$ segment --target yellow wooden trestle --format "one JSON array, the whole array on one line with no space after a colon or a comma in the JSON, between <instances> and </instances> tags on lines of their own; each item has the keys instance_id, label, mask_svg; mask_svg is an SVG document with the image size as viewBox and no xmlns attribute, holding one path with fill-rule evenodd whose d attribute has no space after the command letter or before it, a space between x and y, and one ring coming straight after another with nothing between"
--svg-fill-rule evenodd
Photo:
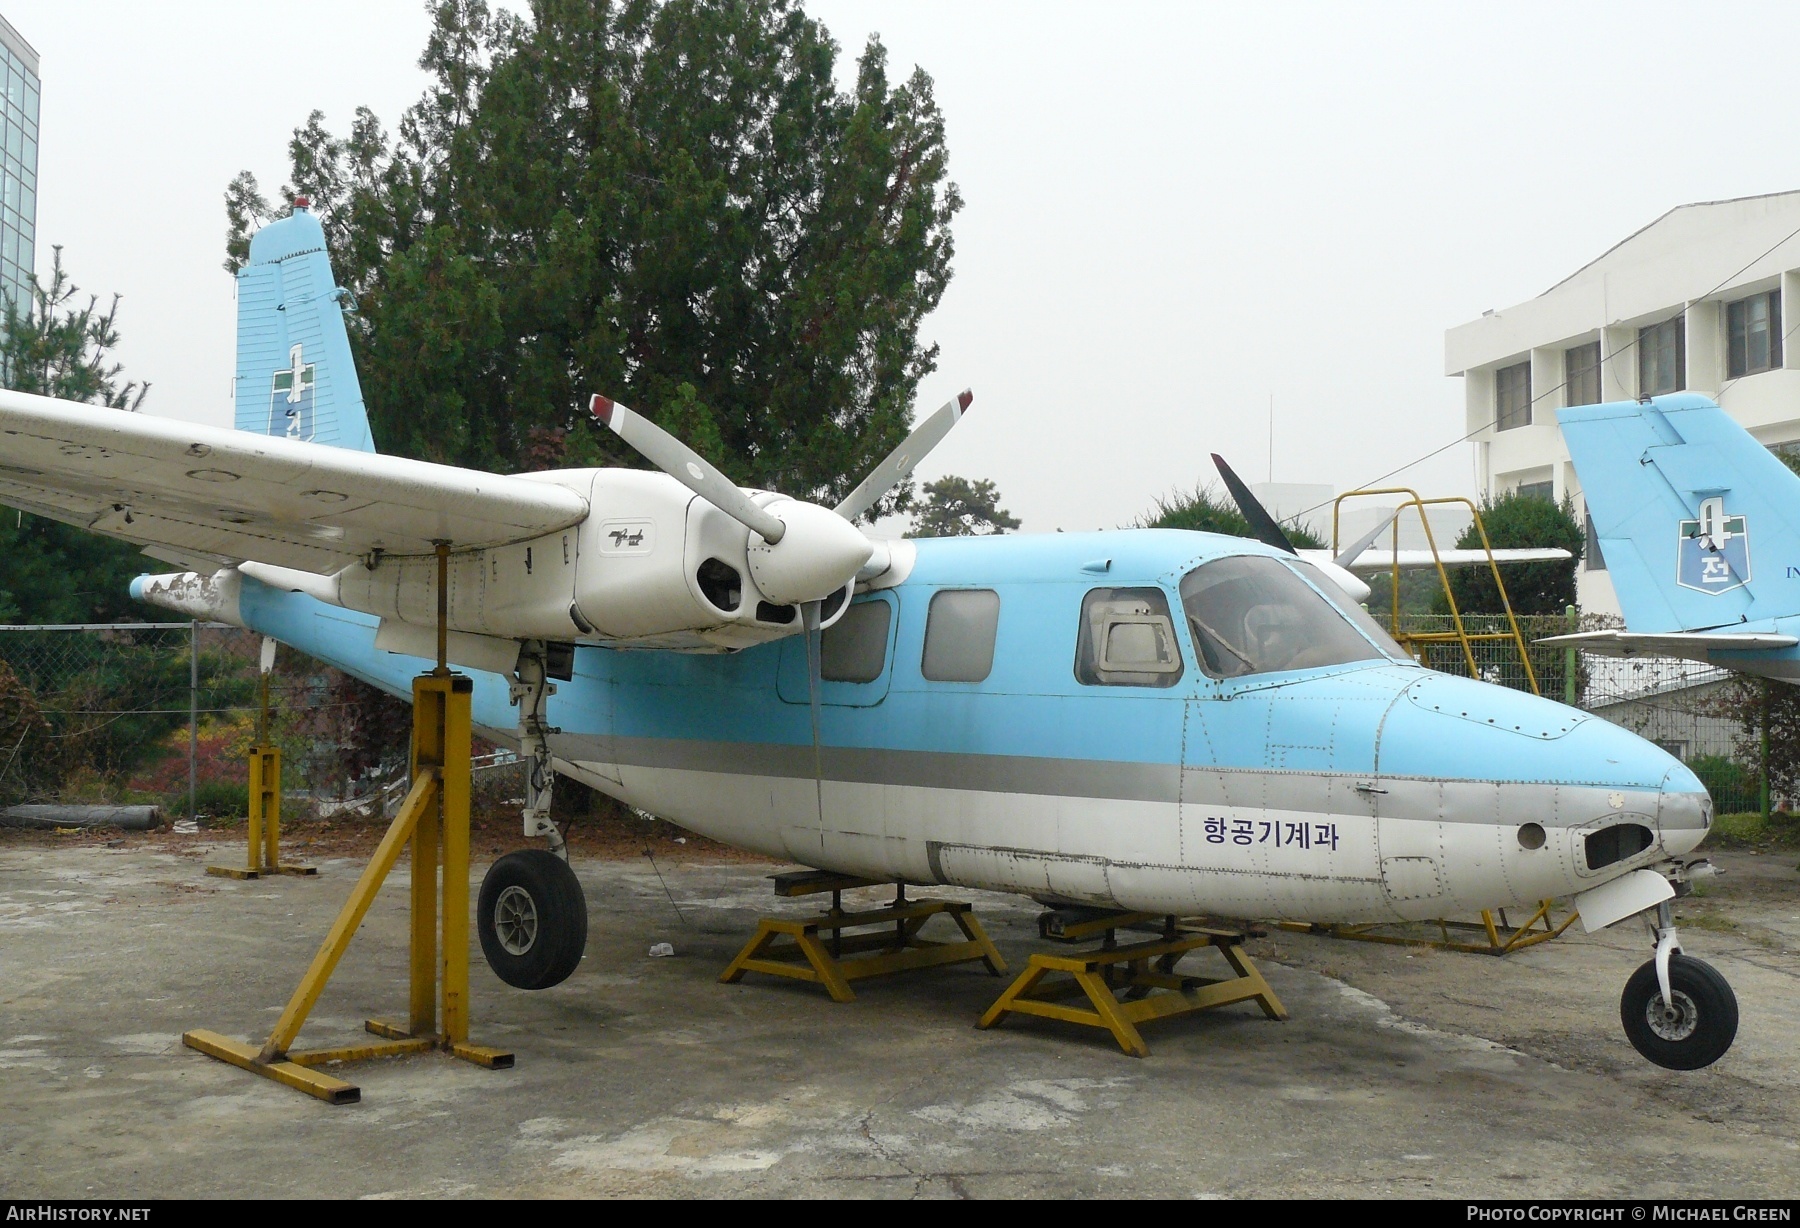
<instances>
[{"instance_id":1,"label":"yellow wooden trestle","mask_svg":"<svg viewBox=\"0 0 1800 1228\"><path fill-rule=\"evenodd\" d=\"M1118 945L1115 930L1155 923L1157 914L1116 913L1062 928L1054 935L1070 942L1104 933L1104 945L1100 949L1070 954L1033 953L1024 971L1000 996L977 1022L977 1028L990 1029L1010 1014L1026 1014L1108 1030L1127 1055L1147 1058L1149 1051L1136 1025L1254 999L1269 1019L1286 1020L1286 1010L1249 956L1241 950L1242 933L1182 924L1173 917L1162 918L1162 936L1151 940ZM1177 975L1174 967L1187 953L1209 946L1218 951L1236 975L1225 979ZM1063 1001L1084 996L1090 1005L1086 1008Z\"/></svg>"},{"instance_id":2,"label":"yellow wooden trestle","mask_svg":"<svg viewBox=\"0 0 1800 1228\"><path fill-rule=\"evenodd\" d=\"M877 881L817 871L803 871L774 876L776 894L790 898L830 891L833 906L825 913L803 918L763 917L753 937L720 976L721 983L737 983L748 971L822 984L832 999L843 1004L855 1000L850 981L902 971L979 960L996 976L1006 972L1006 962L991 942L967 902L933 899L907 900L904 882L895 884L896 896L886 907L848 912L842 908L841 891L881 884ZM921 938L920 932L932 917L941 915L950 918L963 933L963 942ZM844 931L861 929L874 931L847 935Z\"/></svg>"},{"instance_id":3,"label":"yellow wooden trestle","mask_svg":"<svg viewBox=\"0 0 1800 1228\"><path fill-rule=\"evenodd\" d=\"M208 1030L191 1030L182 1037L187 1046L337 1105L359 1101L359 1087L316 1069L321 1066L439 1049L482 1066L505 1069L513 1064L512 1053L469 1043L469 815L472 682L441 667L413 681L412 787L267 1040L260 1046L239 1042ZM293 1050L293 1044L386 879L410 840L412 851L409 1014L405 1025L368 1019L365 1030L383 1039L327 1049ZM441 909L438 869L442 865Z\"/></svg>"},{"instance_id":4,"label":"yellow wooden trestle","mask_svg":"<svg viewBox=\"0 0 1800 1228\"><path fill-rule=\"evenodd\" d=\"M1543 900L1525 923L1514 928L1507 922L1505 910L1499 910L1498 921L1494 910L1481 910L1479 923L1441 919L1409 923L1331 924L1294 922L1278 923L1285 930L1341 939L1399 945L1420 946L1443 950L1501 956L1558 938L1580 915L1572 908L1560 922L1554 918L1552 900ZM1436 927L1439 936L1386 932L1393 929L1425 928ZM1452 936L1456 933L1478 935L1486 941L1468 941Z\"/></svg>"}]
</instances>

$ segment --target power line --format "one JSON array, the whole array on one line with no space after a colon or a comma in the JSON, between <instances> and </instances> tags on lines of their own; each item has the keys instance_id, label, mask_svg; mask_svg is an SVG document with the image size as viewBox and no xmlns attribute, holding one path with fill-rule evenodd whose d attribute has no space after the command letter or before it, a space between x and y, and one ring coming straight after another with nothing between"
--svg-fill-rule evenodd
<instances>
[{"instance_id":1,"label":"power line","mask_svg":"<svg viewBox=\"0 0 1800 1228\"><path fill-rule=\"evenodd\" d=\"M1371 488L1404 471L1493 428L1494 423L1485 423L1466 434L1373 479L1360 484L1357 489ZM1785 236L1731 273L1701 295L1688 301L1692 303L1704 301L1729 284L1747 270L1779 249L1800 234L1799 226ZM1564 380L1533 397L1529 404L1534 407L1537 402L1566 388L1570 382L1565 374ZM1641 333L1614 352L1612 356L1615 360L1638 345L1641 339ZM1325 507L1332 499L1296 512L1296 518ZM1735 381L1729 379L1721 390ZM1783 337L1790 336L1794 330L1790 329Z\"/></svg>"}]
</instances>

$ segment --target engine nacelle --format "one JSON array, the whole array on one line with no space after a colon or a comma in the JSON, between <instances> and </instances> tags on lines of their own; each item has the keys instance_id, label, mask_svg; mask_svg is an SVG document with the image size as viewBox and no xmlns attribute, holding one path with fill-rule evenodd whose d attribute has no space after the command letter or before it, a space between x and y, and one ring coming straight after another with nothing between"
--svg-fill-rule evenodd
<instances>
[{"instance_id":1,"label":"engine nacelle","mask_svg":"<svg viewBox=\"0 0 1800 1228\"><path fill-rule=\"evenodd\" d=\"M757 586L751 565L751 531L662 473L604 468L529 476L578 489L593 509L580 525L514 545L451 554L448 564L448 616L453 630L501 638L589 642L693 651L728 651L795 634L802 626L795 606L772 602ZM379 559L347 568L336 576L336 600L344 606L417 626L436 626L436 559L416 557ZM823 603L827 626L843 613L851 584ZM783 502L781 495L757 494L760 504ZM314 592L299 582L287 586Z\"/></svg>"}]
</instances>

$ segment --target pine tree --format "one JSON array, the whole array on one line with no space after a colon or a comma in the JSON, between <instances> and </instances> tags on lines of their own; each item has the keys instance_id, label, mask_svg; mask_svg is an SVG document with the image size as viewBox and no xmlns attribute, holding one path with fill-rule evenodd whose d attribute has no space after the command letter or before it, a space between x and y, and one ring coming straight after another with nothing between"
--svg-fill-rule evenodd
<instances>
[{"instance_id":1,"label":"pine tree","mask_svg":"<svg viewBox=\"0 0 1800 1228\"><path fill-rule=\"evenodd\" d=\"M484 468L513 469L550 464L643 463L582 413L589 394L602 391L659 419L740 482L825 501L842 496L907 433L918 382L937 362L917 332L950 281L950 221L962 202L948 176L944 124L923 71L893 84L880 42L867 43L852 91L835 87L836 44L790 0L720 4L694 0L535 0L528 20L472 0L439 0L421 63L433 81L390 136L366 108L339 137L316 112L293 136L285 197L304 192L324 225L338 277L358 302L351 335L376 440L385 451ZM270 212L253 177L241 174L228 189L228 265L244 260L251 226ZM877 511L901 507L905 490Z\"/></svg>"},{"instance_id":2,"label":"pine tree","mask_svg":"<svg viewBox=\"0 0 1800 1228\"><path fill-rule=\"evenodd\" d=\"M998 507L999 493L995 484L988 480L971 480L954 475L948 475L924 487L924 497L915 510L913 527L905 536L915 538L994 535L1017 529L1021 522Z\"/></svg>"}]
</instances>

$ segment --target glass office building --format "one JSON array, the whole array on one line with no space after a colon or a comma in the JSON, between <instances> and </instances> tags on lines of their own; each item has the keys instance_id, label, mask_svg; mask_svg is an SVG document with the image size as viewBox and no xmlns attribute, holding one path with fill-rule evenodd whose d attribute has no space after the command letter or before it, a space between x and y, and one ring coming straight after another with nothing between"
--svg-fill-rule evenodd
<instances>
[{"instance_id":1,"label":"glass office building","mask_svg":"<svg viewBox=\"0 0 1800 1228\"><path fill-rule=\"evenodd\" d=\"M37 186L40 78L38 52L0 15L0 48L5 60L0 66L0 97L4 103L0 122L4 134L0 138L0 292L25 308L31 277L35 270L35 210Z\"/></svg>"}]
</instances>

